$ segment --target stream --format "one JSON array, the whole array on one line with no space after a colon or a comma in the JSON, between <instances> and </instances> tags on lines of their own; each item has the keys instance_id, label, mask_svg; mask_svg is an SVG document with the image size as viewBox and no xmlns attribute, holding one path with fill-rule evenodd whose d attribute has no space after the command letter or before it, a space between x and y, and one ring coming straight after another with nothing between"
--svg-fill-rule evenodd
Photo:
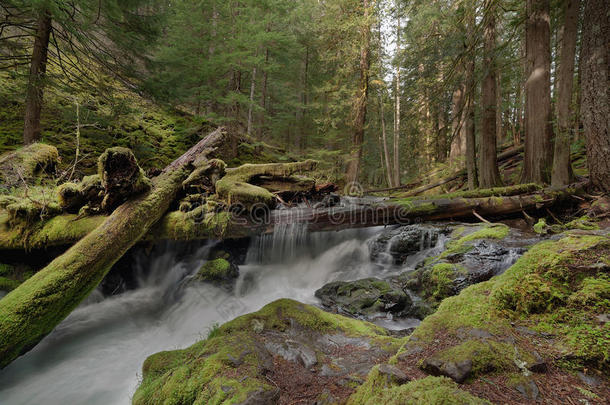
<instances>
[{"instance_id":1,"label":"stream","mask_svg":"<svg viewBox=\"0 0 610 405\"><path fill-rule=\"evenodd\" d=\"M174 243L166 243L149 256L142 252L136 253L133 266L138 288L105 298L98 289L35 348L0 372L0 404L128 404L139 382L141 366L148 356L159 351L183 348L205 338L211 329L240 315L252 312L279 298L289 298L311 304L320 304L313 292L327 283L338 280L347 281L370 277L386 278L412 268L425 257L440 253L447 239L441 238L434 244L422 240L420 251L398 266L382 254L377 260L371 261L369 242L384 231L384 227L334 232L310 233L300 225L277 227L273 234L260 236L251 240L244 265L239 266L240 274L232 291L193 280L193 276L205 261L213 244L206 242L190 246L188 252ZM390 329L403 329L415 326L420 322L411 318L396 320L389 318L376 320L378 324ZM512 257L503 267L508 267L516 258Z\"/></svg>"}]
</instances>

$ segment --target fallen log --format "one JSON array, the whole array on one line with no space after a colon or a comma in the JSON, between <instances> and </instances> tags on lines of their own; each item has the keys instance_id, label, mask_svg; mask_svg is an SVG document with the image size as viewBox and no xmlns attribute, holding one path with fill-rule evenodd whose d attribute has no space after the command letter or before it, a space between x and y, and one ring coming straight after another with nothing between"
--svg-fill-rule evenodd
<instances>
[{"instance_id":1,"label":"fallen log","mask_svg":"<svg viewBox=\"0 0 610 405\"><path fill-rule=\"evenodd\" d=\"M225 137L225 131L218 129L207 136L169 166L154 180L150 191L120 206L98 226L63 254L3 298L0 303L0 368L5 367L17 357L31 349L68 315L94 290L116 261L143 236L152 225L160 219L191 172L193 162L209 153L221 145Z\"/></svg>"},{"instance_id":2,"label":"fallen log","mask_svg":"<svg viewBox=\"0 0 610 405\"><path fill-rule=\"evenodd\" d=\"M174 211L166 214L141 239L147 241L169 240L226 239L239 238L273 231L274 226L308 222L310 231L324 231L373 226L399 224L404 222L427 221L449 219L474 219L473 209L480 215L496 217L523 211L532 211L551 206L582 190L582 183L559 189L542 189L535 185L530 184L510 187L459 192L432 199L396 199L348 207L316 205L312 207L271 211L256 220L249 216L236 216L226 212L211 213ZM22 241L20 232L0 229L0 250L23 250L25 242L28 249L44 249L55 246L67 246L76 242L105 221L105 216L91 216L76 220L76 215L60 215L38 225L29 231L27 242Z\"/></svg>"},{"instance_id":3,"label":"fallen log","mask_svg":"<svg viewBox=\"0 0 610 405\"><path fill-rule=\"evenodd\" d=\"M389 200L366 206L337 207L325 210L302 210L298 213L289 210L274 213L270 222L274 224L307 223L309 231L335 231L343 229L400 224L404 225L428 221L477 219L475 212L481 216L496 218L525 211L536 211L563 201L584 188L584 182L573 185L555 189L551 188L532 194L511 196L475 198L445 198L429 200L424 199L420 200L401 199Z\"/></svg>"}]
</instances>

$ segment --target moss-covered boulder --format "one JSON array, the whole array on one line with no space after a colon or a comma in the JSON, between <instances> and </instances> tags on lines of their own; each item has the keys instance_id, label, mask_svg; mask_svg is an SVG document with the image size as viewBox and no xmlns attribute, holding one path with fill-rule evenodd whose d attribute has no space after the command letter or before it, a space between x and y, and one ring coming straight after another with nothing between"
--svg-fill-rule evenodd
<instances>
[{"instance_id":1,"label":"moss-covered boulder","mask_svg":"<svg viewBox=\"0 0 610 405\"><path fill-rule=\"evenodd\" d=\"M368 278L350 282L341 281L333 282L327 284L315 292L315 296L320 299L322 303L326 308L356 316L360 315L371 316L382 313L388 313L398 314L407 312L410 308L412 303L410 297L400 290L391 286L389 282L374 278Z\"/></svg>"},{"instance_id":2,"label":"moss-covered boulder","mask_svg":"<svg viewBox=\"0 0 610 405\"><path fill-rule=\"evenodd\" d=\"M534 389L531 384L509 384L515 375L531 376L540 388L540 395L559 402L577 402L584 398L578 389L560 390L543 374L552 370L555 379L560 378L569 386L584 387L573 371L592 372L607 376L609 368L610 324L603 322L603 315L610 312L610 294L609 272L610 237L602 232L587 235L582 232L564 235L561 239L542 242L533 247L504 273L489 280L469 287L456 296L443 300L435 313L426 318L410 337L408 342L393 359L394 364L410 375L422 370L430 374L447 376L457 381L475 385L481 381L491 381L515 401L522 401L524 397L516 387L527 393L527 387ZM587 387L601 398L609 399L609 381L606 377L598 387Z\"/></svg>"},{"instance_id":3,"label":"moss-covered boulder","mask_svg":"<svg viewBox=\"0 0 610 405\"><path fill-rule=\"evenodd\" d=\"M514 262L523 249L515 246L505 247L502 241L512 232L506 225L500 224L495 225L483 224L472 225L464 224L452 229L450 239L441 253L431 257L420 263L416 269L407 271L395 278L394 282L416 293L422 297L435 308L443 299L457 294L462 290L470 285L485 281L502 272Z\"/></svg>"},{"instance_id":4,"label":"moss-covered boulder","mask_svg":"<svg viewBox=\"0 0 610 405\"><path fill-rule=\"evenodd\" d=\"M459 388L457 384L445 377L427 377L401 385L388 383L380 372L378 366L372 370L367 379L349 399L347 405L409 405L432 404L455 405L475 405L492 404L490 402L475 396Z\"/></svg>"},{"instance_id":5,"label":"moss-covered boulder","mask_svg":"<svg viewBox=\"0 0 610 405\"><path fill-rule=\"evenodd\" d=\"M197 273L197 279L201 281L217 283L231 282L239 276L239 270L237 266L226 259L227 258L220 257L213 260L208 261L204 263Z\"/></svg>"},{"instance_id":6,"label":"moss-covered boulder","mask_svg":"<svg viewBox=\"0 0 610 405\"><path fill-rule=\"evenodd\" d=\"M142 369L143 379L133 398L133 404L222 404L255 403L274 404L298 396L304 403L314 403L324 397L332 403L345 401L354 390L358 380L362 381L377 361L383 361L395 352L403 340L388 336L384 330L369 323L327 313L319 309L286 299L269 304L257 312L239 317L212 331L208 339L201 341L186 349L160 353L150 356L145 362Z\"/></svg>"},{"instance_id":7,"label":"moss-covered boulder","mask_svg":"<svg viewBox=\"0 0 610 405\"><path fill-rule=\"evenodd\" d=\"M40 143L35 143L18 149L14 151L6 153L0 156L0 184L10 187L21 185L24 182L30 183L37 178L47 176L54 175L56 166L59 162L59 155L57 149L53 146Z\"/></svg>"}]
</instances>

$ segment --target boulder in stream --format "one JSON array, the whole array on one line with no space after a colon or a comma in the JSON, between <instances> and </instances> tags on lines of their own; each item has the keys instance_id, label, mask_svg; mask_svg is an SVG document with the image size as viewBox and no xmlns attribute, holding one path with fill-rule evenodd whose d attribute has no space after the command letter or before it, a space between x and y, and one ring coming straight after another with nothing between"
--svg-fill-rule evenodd
<instances>
[{"instance_id":1,"label":"boulder in stream","mask_svg":"<svg viewBox=\"0 0 610 405\"><path fill-rule=\"evenodd\" d=\"M369 247L371 260L376 261L388 258L395 264L399 265L405 263L407 257L417 253L425 249L435 246L438 240L439 236L448 232L447 230L431 225L408 225L406 226L396 227L385 230L374 239L369 242Z\"/></svg>"},{"instance_id":2,"label":"boulder in stream","mask_svg":"<svg viewBox=\"0 0 610 405\"><path fill-rule=\"evenodd\" d=\"M332 398L332 403L344 403L358 383L363 381L376 363L386 361L402 345L402 340L388 335L387 331L370 323L328 313L317 308L286 299L282 299L267 305L259 311L236 318L210 333L209 337L185 349L156 353L145 361L142 370L142 382L133 397L134 405L165 403L219 403L264 404L289 403L296 398L305 403L317 403ZM405 380L398 369L392 380Z\"/></svg>"},{"instance_id":3,"label":"boulder in stream","mask_svg":"<svg viewBox=\"0 0 610 405\"><path fill-rule=\"evenodd\" d=\"M362 315L367 316L388 312L395 314L403 313L411 307L412 302L409 296L386 281L375 278L368 278L349 282L342 281L332 282L327 284L315 292L315 296L321 300L324 306L336 312L342 312L354 316Z\"/></svg>"}]
</instances>

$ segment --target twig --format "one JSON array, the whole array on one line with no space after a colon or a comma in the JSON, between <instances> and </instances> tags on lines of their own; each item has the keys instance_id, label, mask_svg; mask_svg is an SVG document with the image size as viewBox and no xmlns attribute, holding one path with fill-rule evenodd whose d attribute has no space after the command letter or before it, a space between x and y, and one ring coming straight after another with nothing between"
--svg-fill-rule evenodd
<instances>
[{"instance_id":1,"label":"twig","mask_svg":"<svg viewBox=\"0 0 610 405\"><path fill-rule=\"evenodd\" d=\"M492 225L492 223L484 218L476 212L477 211L473 209L472 211L473 215L483 222L488 224Z\"/></svg>"},{"instance_id":2,"label":"twig","mask_svg":"<svg viewBox=\"0 0 610 405\"><path fill-rule=\"evenodd\" d=\"M558 219L550 210L547 206L546 210L551 217L559 224L563 224L563 222Z\"/></svg>"}]
</instances>

